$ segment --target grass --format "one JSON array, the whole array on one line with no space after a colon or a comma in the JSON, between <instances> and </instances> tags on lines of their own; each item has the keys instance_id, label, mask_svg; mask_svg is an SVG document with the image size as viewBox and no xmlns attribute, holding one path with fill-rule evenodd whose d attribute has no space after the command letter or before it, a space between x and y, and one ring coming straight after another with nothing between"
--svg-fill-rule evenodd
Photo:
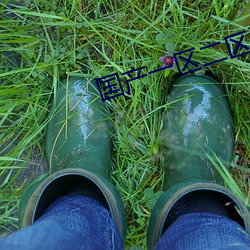
<instances>
[{"instance_id":1,"label":"grass","mask_svg":"<svg viewBox=\"0 0 250 250\"><path fill-rule=\"evenodd\" d=\"M197 64L204 64L229 55L223 37L245 30L249 23L249 14L246 10L245 1L234 0L212 1L160 1L146 0L124 1L92 0L88 1L76 0L47 0L25 1L25 7L18 1L3 0L0 4L0 138L0 228L3 235L15 229L19 199L26 186L36 177L31 173L20 179L28 165L33 169L38 169L43 158L43 137L47 121L46 117L50 98L55 95L60 80L73 75L83 75L89 79L105 76L117 72L125 91L127 77L120 75L132 68L144 67L142 74L158 69L162 66L158 59L167 50L171 52L180 52L186 49L196 48L193 59ZM160 115L162 111L167 109L169 104L162 102L165 90L177 72L167 70L145 76L130 83L131 93L106 101L112 111L114 123L113 179L122 196L127 213L128 229L126 245L134 249L145 249L146 230L151 211L160 193L163 178L161 166L159 164L159 147ZM235 152L232 173L234 179L227 178L227 185L235 189L236 182L244 199L249 202L250 192L250 86L250 61L249 54L235 59L230 59L208 66L204 69L215 74L226 88L233 111L235 124ZM220 41L220 45L201 50L198 48ZM249 46L249 29L243 43Z\"/></svg>"}]
</instances>

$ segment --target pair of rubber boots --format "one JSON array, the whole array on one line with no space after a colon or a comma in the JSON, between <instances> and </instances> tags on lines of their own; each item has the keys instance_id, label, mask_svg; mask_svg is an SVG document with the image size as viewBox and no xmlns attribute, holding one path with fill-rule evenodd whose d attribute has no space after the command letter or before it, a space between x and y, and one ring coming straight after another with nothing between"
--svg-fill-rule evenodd
<instances>
[{"instance_id":1,"label":"pair of rubber boots","mask_svg":"<svg viewBox=\"0 0 250 250\"><path fill-rule=\"evenodd\" d=\"M241 216L236 216L239 223L248 231L250 230L250 215L245 205L234 193L224 186L222 177L214 166L218 163L218 159L229 166L232 158L234 143L234 134L231 110L226 95L214 80L206 76L194 76L190 75L179 78L173 85L168 100L167 110L162 116L162 127L160 135L162 165L165 171L164 184L164 192L153 209L149 224L147 244L149 249L153 249L164 232L173 221L173 211L182 200L197 195L205 199L212 196L217 197L222 204L231 205L231 213L236 213L236 207ZM112 124L107 106L101 101L99 93L93 83L77 76L63 82L51 104L50 120L48 124L45 139L45 151L50 169L50 174L29 187L23 195L20 204L20 227L22 228L32 224L42 215L48 206L60 196L76 192L95 198L110 210L113 219L124 242L126 235L126 215L120 195L110 180Z\"/></svg>"}]
</instances>

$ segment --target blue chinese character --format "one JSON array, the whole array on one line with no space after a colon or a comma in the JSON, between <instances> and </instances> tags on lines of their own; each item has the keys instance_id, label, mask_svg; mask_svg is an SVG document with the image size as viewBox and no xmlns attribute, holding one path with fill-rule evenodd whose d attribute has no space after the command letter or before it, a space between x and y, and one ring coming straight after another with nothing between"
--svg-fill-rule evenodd
<instances>
[{"instance_id":1,"label":"blue chinese character","mask_svg":"<svg viewBox=\"0 0 250 250\"><path fill-rule=\"evenodd\" d=\"M222 61L228 59L226 56L225 58L223 58L218 60L212 61L214 62L207 63L203 65L205 67L212 64ZM205 46L200 48L200 50L206 49L206 48L214 46L219 44L222 42L216 42L216 43Z\"/></svg>"},{"instance_id":2,"label":"blue chinese character","mask_svg":"<svg viewBox=\"0 0 250 250\"><path fill-rule=\"evenodd\" d=\"M183 53L196 49L194 48L190 48L192 49L185 50L181 52L175 53L173 54L178 70L180 75L185 75L187 74L201 69L201 67L185 72L185 71L187 68L188 64L192 64L193 66L198 67L198 64L192 61L191 62L191 58L193 54L193 52L190 52L189 56L190 57L186 58L182 56L177 57L177 55L183 54ZM178 58L179 58L185 61L186 62L183 68L181 70L178 62Z\"/></svg>"},{"instance_id":3,"label":"blue chinese character","mask_svg":"<svg viewBox=\"0 0 250 250\"><path fill-rule=\"evenodd\" d=\"M137 79L141 78L147 75L148 74L141 75L141 69L145 68L145 66L137 69L133 69L135 68L131 67L131 70L121 74L123 75L128 74L128 76L132 79L126 80L126 82L129 87L129 82L134 80ZM130 73L138 71L137 73L137 77L134 77L134 79Z\"/></svg>"},{"instance_id":4,"label":"blue chinese character","mask_svg":"<svg viewBox=\"0 0 250 250\"><path fill-rule=\"evenodd\" d=\"M106 100L122 95L124 95L124 93L119 77L117 73L115 73L101 78L97 78L96 80L99 91L103 102ZM115 83L111 83L111 81L113 82Z\"/></svg>"},{"instance_id":5,"label":"blue chinese character","mask_svg":"<svg viewBox=\"0 0 250 250\"><path fill-rule=\"evenodd\" d=\"M237 36L246 32L247 31L243 31L232 35L231 35L224 37L228 50L231 59L236 58L243 55L250 53L250 51L243 53L237 55L237 53L240 47L245 48L247 50L249 50L249 47L243 44L242 43L242 42L244 35L241 35L240 40L241 41L237 41L233 39L230 38L233 37ZM231 51L228 40L232 41L232 42L237 44L237 45L233 52Z\"/></svg>"},{"instance_id":6,"label":"blue chinese character","mask_svg":"<svg viewBox=\"0 0 250 250\"><path fill-rule=\"evenodd\" d=\"M168 68L172 69L173 68L173 64L166 66L165 65L159 69L152 71L148 72L148 74L151 74L159 71L164 70Z\"/></svg>"}]
</instances>

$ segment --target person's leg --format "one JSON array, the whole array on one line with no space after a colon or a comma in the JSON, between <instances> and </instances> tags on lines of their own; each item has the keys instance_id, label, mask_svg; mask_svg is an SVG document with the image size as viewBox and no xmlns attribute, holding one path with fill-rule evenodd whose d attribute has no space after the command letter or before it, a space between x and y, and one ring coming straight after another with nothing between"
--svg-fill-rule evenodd
<instances>
[{"instance_id":1,"label":"person's leg","mask_svg":"<svg viewBox=\"0 0 250 250\"><path fill-rule=\"evenodd\" d=\"M214 214L202 213L189 213L180 216L164 233L158 242L155 248L157 250L169 249L174 250L189 250L200 249L204 250L209 249L223 249L227 250L232 249L245 250L250 249L250 234L245 231L237 222L232 220L227 217Z\"/></svg>"},{"instance_id":2,"label":"person's leg","mask_svg":"<svg viewBox=\"0 0 250 250\"><path fill-rule=\"evenodd\" d=\"M250 243L245 238L250 229L250 213L242 200L225 185L224 174L228 176L234 148L234 134L232 112L226 94L215 80L206 76L187 75L179 78L174 82L168 97L169 106L162 118L162 129L160 134L161 156L161 164L164 170L163 193L157 202L152 212L148 228L147 241L148 249L153 250L158 243L158 249L228 249L233 244L242 244L242 249ZM201 213L206 215L199 217ZM206 216L211 213L211 217Z\"/></svg>"},{"instance_id":3,"label":"person's leg","mask_svg":"<svg viewBox=\"0 0 250 250\"><path fill-rule=\"evenodd\" d=\"M121 249L124 241L126 236L126 215L120 194L111 181L111 171L112 131L113 125L107 105L101 101L94 83L82 77L71 77L61 83L55 97L52 101L50 108L51 119L47 125L44 141L45 149L45 155L50 167L50 173L42 179L37 180L26 189L21 198L19 212L19 228L31 227L17 233L24 239L29 238L27 247L31 244L43 245L45 250L50 245L49 249ZM61 197L75 194L90 197L95 201L89 202L83 197L79 200L63 202ZM56 201L61 203L47 213L48 209ZM30 249L42 249L37 247Z\"/></svg>"},{"instance_id":4,"label":"person's leg","mask_svg":"<svg viewBox=\"0 0 250 250\"><path fill-rule=\"evenodd\" d=\"M123 249L123 243L118 230L114 223L110 213L101 203L96 200L89 197L76 195L78 196L69 196L61 197L55 201L37 221L32 225L15 233L0 239L1 249L10 250L14 249L16 250L37 249L41 250L58 249L62 250L75 249L73 250L88 249Z\"/></svg>"}]
</instances>

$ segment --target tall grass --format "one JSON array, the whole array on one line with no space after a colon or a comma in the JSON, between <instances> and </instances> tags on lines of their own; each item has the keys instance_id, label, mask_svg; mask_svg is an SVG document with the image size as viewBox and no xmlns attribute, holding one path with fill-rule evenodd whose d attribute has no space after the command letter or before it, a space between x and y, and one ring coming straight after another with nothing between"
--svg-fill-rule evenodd
<instances>
[{"instance_id":1,"label":"tall grass","mask_svg":"<svg viewBox=\"0 0 250 250\"><path fill-rule=\"evenodd\" d=\"M43 137L46 126L49 101L56 94L59 82L68 76L82 75L90 79L103 77L112 73L118 73L125 92L127 91L126 83L127 77L120 75L132 68L144 67L142 74L158 69L162 66L158 59L167 50L171 52L179 52L193 47L197 49L193 58L196 63L203 64L229 56L224 37L247 29L244 43L249 46L248 16L243 17L238 12L245 8L245 1L234 0L212 1L156 1L150 0L142 1L74 0L53 0L19 1L5 1L0 2L0 157L0 226L2 234L14 229L6 225L16 225L19 198L28 183L36 177L33 170L40 166L43 155ZM106 101L112 111L115 129L114 138L112 179L121 193L126 210L128 223L127 247L135 248L145 248L146 229L151 210L161 191L162 169L159 163L159 133L161 126L161 112L167 109L169 104L163 102L165 90L174 76L178 74L175 67L175 71L164 70L130 82L131 93ZM245 199L249 200L250 130L249 118L250 114L250 101L249 76L250 64L249 55L227 60L209 66L204 69L217 75L227 91L234 114L235 128L235 155L232 173ZM219 46L211 47L200 51L199 48L216 42L222 42ZM28 174L24 172L28 166L32 171Z\"/></svg>"}]
</instances>

